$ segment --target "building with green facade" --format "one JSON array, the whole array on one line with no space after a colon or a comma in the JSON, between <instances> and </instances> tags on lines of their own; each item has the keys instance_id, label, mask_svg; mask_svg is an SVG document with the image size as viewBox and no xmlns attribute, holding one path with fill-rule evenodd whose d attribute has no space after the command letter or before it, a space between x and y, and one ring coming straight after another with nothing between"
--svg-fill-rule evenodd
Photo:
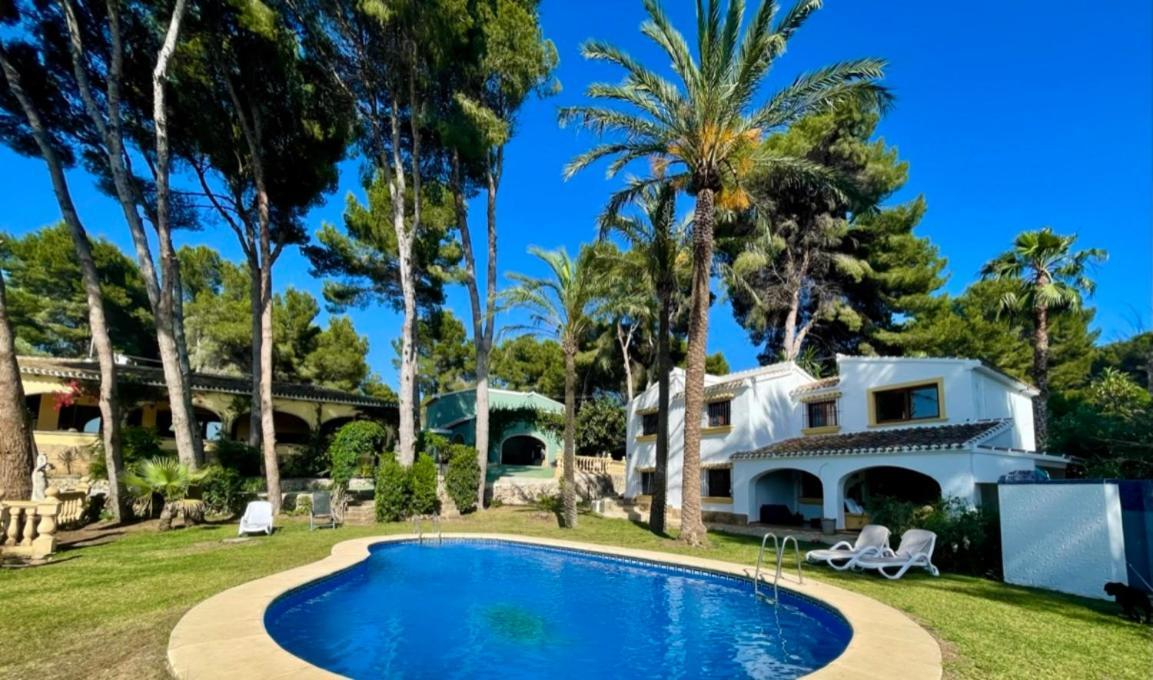
<instances>
[{"instance_id":1,"label":"building with green facade","mask_svg":"<svg viewBox=\"0 0 1153 680\"><path fill-rule=\"evenodd\" d=\"M509 476L553 477L556 461L563 450L560 436L546 427L542 418L531 416L532 411L544 414L563 414L564 404L533 392L520 392L498 389L489 389L489 408L492 425L499 427L490 427L490 443L488 455L489 478ZM427 403L423 425L425 430L443 435L457 443L475 445L476 389L467 389L433 396ZM509 412L515 411L524 415L511 419L499 415L502 410Z\"/></svg>"}]
</instances>

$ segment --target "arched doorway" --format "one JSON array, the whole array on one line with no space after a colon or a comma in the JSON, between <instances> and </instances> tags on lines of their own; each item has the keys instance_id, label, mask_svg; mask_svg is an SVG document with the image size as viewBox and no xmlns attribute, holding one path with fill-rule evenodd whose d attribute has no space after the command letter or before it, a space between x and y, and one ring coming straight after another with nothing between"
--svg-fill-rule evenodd
<instances>
[{"instance_id":1,"label":"arched doorway","mask_svg":"<svg viewBox=\"0 0 1153 680\"><path fill-rule=\"evenodd\" d=\"M510 437L503 442L501 448L501 461L502 465L537 466L543 465L546 459L545 451L547 446L540 439L527 435L519 435Z\"/></svg>"},{"instance_id":2,"label":"arched doorway","mask_svg":"<svg viewBox=\"0 0 1153 680\"><path fill-rule=\"evenodd\" d=\"M876 466L857 470L846 475L841 479L842 503L840 510L843 514L845 528L858 528L854 520L867 518L871 508L886 500L893 500L921 505L933 504L941 498L941 486L932 476L910 469L892 466Z\"/></svg>"},{"instance_id":3,"label":"arched doorway","mask_svg":"<svg viewBox=\"0 0 1153 680\"><path fill-rule=\"evenodd\" d=\"M274 411L273 418L277 444L309 444L311 436L311 429L305 420L297 416L279 411ZM235 441L247 441L249 433L251 417L250 413L246 412L239 415L234 421L231 435Z\"/></svg>"},{"instance_id":4,"label":"arched doorway","mask_svg":"<svg viewBox=\"0 0 1153 680\"><path fill-rule=\"evenodd\" d=\"M804 470L789 468L781 468L768 471L753 480L751 489L757 521L766 524L794 526L811 525L819 527L822 510L824 491L820 478Z\"/></svg>"}]
</instances>

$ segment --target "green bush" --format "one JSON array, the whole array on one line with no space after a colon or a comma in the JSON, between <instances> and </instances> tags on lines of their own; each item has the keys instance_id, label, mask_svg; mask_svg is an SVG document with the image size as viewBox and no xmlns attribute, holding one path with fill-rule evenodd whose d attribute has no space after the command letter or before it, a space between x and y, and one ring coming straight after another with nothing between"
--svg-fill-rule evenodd
<instances>
[{"instance_id":1,"label":"green bush","mask_svg":"<svg viewBox=\"0 0 1153 680\"><path fill-rule=\"evenodd\" d=\"M121 431L121 452L124 470L128 470L142 461L165 456L164 452L161 447L160 440L153 428L135 427L123 427ZM94 479L107 479L107 472L106 461L102 444L94 447L89 466L89 476Z\"/></svg>"},{"instance_id":2,"label":"green bush","mask_svg":"<svg viewBox=\"0 0 1153 680\"><path fill-rule=\"evenodd\" d=\"M200 495L205 504L206 512L213 515L237 515L241 513L248 502L256 498L256 494L246 489L250 483L234 469L214 465L207 468L208 475L199 485Z\"/></svg>"},{"instance_id":3,"label":"green bush","mask_svg":"<svg viewBox=\"0 0 1153 680\"><path fill-rule=\"evenodd\" d=\"M412 496L411 501L411 515L430 515L438 513L439 509L437 490L437 472L436 465L431 456L426 453L418 455L410 471Z\"/></svg>"},{"instance_id":4,"label":"green bush","mask_svg":"<svg viewBox=\"0 0 1153 680\"><path fill-rule=\"evenodd\" d=\"M409 516L412 495L410 471L404 467L391 456L384 456L377 470L375 489L375 514L378 522L401 521Z\"/></svg>"},{"instance_id":5,"label":"green bush","mask_svg":"<svg viewBox=\"0 0 1153 680\"><path fill-rule=\"evenodd\" d=\"M390 434L385 427L375 421L357 420L346 424L339 428L329 445L326 453L331 477L334 483L346 488L350 479L366 468L370 469L390 438Z\"/></svg>"},{"instance_id":6,"label":"green bush","mask_svg":"<svg viewBox=\"0 0 1153 680\"><path fill-rule=\"evenodd\" d=\"M477 491L480 478L480 471L475 450L471 447L454 444L445 477L446 491L462 514L475 510L477 505Z\"/></svg>"},{"instance_id":7,"label":"green bush","mask_svg":"<svg viewBox=\"0 0 1153 680\"><path fill-rule=\"evenodd\" d=\"M869 510L870 522L888 527L892 532L891 544L895 548L901 534L912 528L926 529L938 535L932 560L942 571L967 574L997 579L1001 578L1002 565L1000 541L999 518L996 513L982 508L971 509L959 498L942 499L931 506L887 498L881 498L873 501Z\"/></svg>"},{"instance_id":8,"label":"green bush","mask_svg":"<svg viewBox=\"0 0 1153 680\"><path fill-rule=\"evenodd\" d=\"M245 442L222 439L216 441L213 453L220 466L224 468L236 471L240 477L255 477L261 475L261 454L258 449L249 445Z\"/></svg>"}]
</instances>

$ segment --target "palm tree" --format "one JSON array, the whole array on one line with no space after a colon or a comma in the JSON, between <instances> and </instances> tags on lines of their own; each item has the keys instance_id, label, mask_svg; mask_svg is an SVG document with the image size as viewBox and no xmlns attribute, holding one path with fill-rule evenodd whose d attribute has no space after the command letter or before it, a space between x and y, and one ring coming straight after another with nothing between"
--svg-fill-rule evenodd
<instances>
[{"instance_id":1,"label":"palm tree","mask_svg":"<svg viewBox=\"0 0 1153 680\"><path fill-rule=\"evenodd\" d=\"M642 280L646 288L656 297L658 319L656 365L658 384L658 399L656 453L653 494L649 522L650 530L657 534L664 534L667 495L669 376L672 365L670 354L671 317L676 293L681 289L677 284L677 261L685 253L688 225L675 220L676 190L670 183L643 186L634 199L637 216L623 217L610 211L600 218L602 240L613 230L622 234L638 257L622 264L634 268L638 259L643 265L639 271L624 271L620 277L626 280Z\"/></svg>"},{"instance_id":2,"label":"palm tree","mask_svg":"<svg viewBox=\"0 0 1153 680\"><path fill-rule=\"evenodd\" d=\"M608 170L610 177L636 160L648 160L656 175L615 196L610 205L622 205L648 183L669 182L695 197L693 237L693 274L686 367L685 414L702 412L714 228L717 209L745 209L749 201L740 180L756 168L774 164L804 175L823 175L826 171L804 160L773 155L760 144L764 136L801 118L849 102L884 109L890 96L877 82L883 75L884 61L870 58L838 63L799 77L762 103L756 103L771 65L784 53L789 38L821 4L821 0L800 0L778 18L775 4L762 1L751 23L742 31L744 0L730 0L722 20L722 0L697 0L697 44L695 56L683 36L672 26L657 0L644 0L648 18L640 30L666 53L679 83L667 80L610 44L591 40L581 48L586 58L608 61L627 71L623 84L592 84L586 92L590 98L612 102L613 106L578 106L561 109L561 122L575 121L595 132L615 136L573 159L564 171L568 177L602 158L613 158ZM707 540L701 516L699 482L701 418L687 417L685 428L681 541L698 546Z\"/></svg>"},{"instance_id":3,"label":"palm tree","mask_svg":"<svg viewBox=\"0 0 1153 680\"><path fill-rule=\"evenodd\" d=\"M125 475L125 483L128 489L137 499L138 505L144 508L144 514L150 515L154 496L161 496L162 505L159 517L158 530L163 531L171 529L173 521L177 514L183 514L186 519L194 513L202 513L203 501L186 498L191 486L204 480L209 475L209 470L194 470L172 457L157 457L142 461L132 470Z\"/></svg>"},{"instance_id":4,"label":"palm tree","mask_svg":"<svg viewBox=\"0 0 1153 680\"><path fill-rule=\"evenodd\" d=\"M985 264L981 272L982 278L1013 281L1017 288L1002 295L999 306L1001 310L1013 312L1027 309L1031 311L1033 324L1033 357L1032 376L1039 393L1034 402L1034 419L1037 450L1045 450L1048 441L1049 355L1049 316L1052 311L1080 308L1082 297L1092 295L1096 283L1087 277L1086 271L1089 266L1103 262L1108 255L1104 250L1095 248L1074 252L1072 248L1077 235L1062 236L1054 233L1049 226L1040 230L1022 233L1015 239L1013 248Z\"/></svg>"},{"instance_id":5,"label":"palm tree","mask_svg":"<svg viewBox=\"0 0 1153 680\"><path fill-rule=\"evenodd\" d=\"M543 261L549 267L550 277L536 278L514 273L508 276L517 284L502 294L507 304L526 308L533 323L529 328L534 332L554 337L561 343L565 364L565 410L562 495L564 525L574 529L577 521L575 487L575 411L576 357L581 339L594 323L594 315L604 289L591 247L582 248L576 259L572 259L563 248L550 252L531 246L528 252Z\"/></svg>"}]
</instances>

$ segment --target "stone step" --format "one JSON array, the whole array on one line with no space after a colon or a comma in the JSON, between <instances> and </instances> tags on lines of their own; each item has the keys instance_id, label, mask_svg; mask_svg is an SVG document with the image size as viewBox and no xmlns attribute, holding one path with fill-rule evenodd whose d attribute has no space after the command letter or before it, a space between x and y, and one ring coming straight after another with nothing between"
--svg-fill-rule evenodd
<instances>
[{"instance_id":1,"label":"stone step","mask_svg":"<svg viewBox=\"0 0 1153 680\"><path fill-rule=\"evenodd\" d=\"M371 504L358 504L354 505L349 505L346 509L344 519L345 524L362 525L367 525L375 522L375 507Z\"/></svg>"}]
</instances>

